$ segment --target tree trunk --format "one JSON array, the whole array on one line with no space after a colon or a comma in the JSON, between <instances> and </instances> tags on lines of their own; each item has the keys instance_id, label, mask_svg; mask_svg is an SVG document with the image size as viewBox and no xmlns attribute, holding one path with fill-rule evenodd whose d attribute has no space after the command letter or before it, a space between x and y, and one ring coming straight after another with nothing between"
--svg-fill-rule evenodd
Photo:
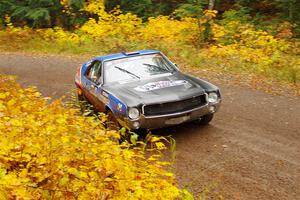
<instances>
[{"instance_id":1,"label":"tree trunk","mask_svg":"<svg viewBox=\"0 0 300 200\"><path fill-rule=\"evenodd\" d=\"M288 10L289 14L289 19L290 21L294 21L294 14L295 10L296 2L295 0L289 0Z\"/></svg>"},{"instance_id":2,"label":"tree trunk","mask_svg":"<svg viewBox=\"0 0 300 200\"><path fill-rule=\"evenodd\" d=\"M213 10L214 9L215 1L216 0L209 0L209 4L208 8L209 10Z\"/></svg>"}]
</instances>

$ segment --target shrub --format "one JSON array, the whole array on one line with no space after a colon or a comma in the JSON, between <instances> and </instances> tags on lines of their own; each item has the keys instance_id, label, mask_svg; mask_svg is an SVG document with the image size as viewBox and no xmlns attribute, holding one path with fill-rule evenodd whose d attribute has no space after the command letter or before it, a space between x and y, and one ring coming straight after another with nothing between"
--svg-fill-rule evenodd
<instances>
[{"instance_id":1,"label":"shrub","mask_svg":"<svg viewBox=\"0 0 300 200\"><path fill-rule=\"evenodd\" d=\"M278 28L278 33L273 35L267 31L257 28L248 15L243 11L237 11L231 10L224 13L222 21L214 19L217 13L216 11L203 11L203 16L197 20L196 18L190 18L174 19L168 16L161 16L149 18L147 22L143 23L141 19L135 15L129 13L123 14L118 7L109 13L105 11L102 1L90 1L83 10L90 13L94 17L88 20L83 26L79 27L73 32L66 31L59 27L55 27L52 29L45 29L33 30L26 28L14 28L8 17L6 21L7 30L0 32L0 46L6 50L22 49L29 50L58 53L63 52L95 54L103 54L124 51L135 51L139 49L158 49L169 54L175 60L180 63L185 63L189 66L203 67L207 64L217 70L224 69L228 71L240 71L257 74L291 83L299 83L299 47L291 38L291 24L282 24ZM210 44L201 42L205 34L209 34Z\"/></svg>"},{"instance_id":2,"label":"shrub","mask_svg":"<svg viewBox=\"0 0 300 200\"><path fill-rule=\"evenodd\" d=\"M23 89L10 77L0 75L0 192L1 199L59 199L63 198L72 199L169 199L185 198L181 195L188 193L179 189L175 184L174 175L166 170L168 163L159 161L160 154L151 153L147 159L140 147L130 147L126 144L119 145L108 138L116 133L104 130L102 123L94 118L80 116L77 109L64 107L58 99L50 103L34 88Z\"/></svg>"}]
</instances>

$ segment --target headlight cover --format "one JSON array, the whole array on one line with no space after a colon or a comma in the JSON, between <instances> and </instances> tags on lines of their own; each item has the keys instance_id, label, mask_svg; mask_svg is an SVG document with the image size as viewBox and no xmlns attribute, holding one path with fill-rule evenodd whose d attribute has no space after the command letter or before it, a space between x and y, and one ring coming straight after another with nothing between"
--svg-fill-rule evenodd
<instances>
[{"instance_id":1,"label":"headlight cover","mask_svg":"<svg viewBox=\"0 0 300 200\"><path fill-rule=\"evenodd\" d=\"M208 94L208 102L211 103L216 103L218 100L218 94L214 92L212 92Z\"/></svg>"},{"instance_id":2,"label":"headlight cover","mask_svg":"<svg viewBox=\"0 0 300 200\"><path fill-rule=\"evenodd\" d=\"M136 108L130 108L128 112L128 114L129 118L134 120L139 118L140 117L140 113L138 109Z\"/></svg>"}]
</instances>

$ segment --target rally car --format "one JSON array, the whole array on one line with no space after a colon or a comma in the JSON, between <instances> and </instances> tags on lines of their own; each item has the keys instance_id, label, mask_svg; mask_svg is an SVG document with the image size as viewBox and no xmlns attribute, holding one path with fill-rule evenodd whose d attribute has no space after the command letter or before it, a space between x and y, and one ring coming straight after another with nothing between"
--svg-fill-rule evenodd
<instances>
[{"instance_id":1,"label":"rally car","mask_svg":"<svg viewBox=\"0 0 300 200\"><path fill-rule=\"evenodd\" d=\"M219 88L208 82L198 78L180 72L176 64L172 63L162 52L153 50L144 50L135 52L125 52L97 57L87 62L78 68L75 77L75 83L78 89L78 98L87 100L97 111L107 113L109 120L117 127L122 126L132 130L141 129L156 129L179 124L191 121L196 121L204 125L208 124L213 118L214 114L219 108L221 101L221 96Z\"/></svg>"}]
</instances>

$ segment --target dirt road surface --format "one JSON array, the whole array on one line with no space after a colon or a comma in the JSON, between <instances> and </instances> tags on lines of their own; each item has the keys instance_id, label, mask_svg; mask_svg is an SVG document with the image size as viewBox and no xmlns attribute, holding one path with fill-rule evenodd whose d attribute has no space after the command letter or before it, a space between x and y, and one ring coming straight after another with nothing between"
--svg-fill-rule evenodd
<instances>
[{"instance_id":1,"label":"dirt road surface","mask_svg":"<svg viewBox=\"0 0 300 200\"><path fill-rule=\"evenodd\" d=\"M163 130L173 135L177 142L176 159L174 170L178 178L180 185L189 189L196 195L209 188L208 199L217 199L220 194L226 199L241 199L250 200L255 199L270 200L300 200L300 98L289 98L281 96L275 96L251 89L232 86L218 85L222 88L223 102L221 110L210 125L206 127L200 127L193 124L188 124ZM74 88L73 79L76 67L80 65L80 60L55 56L42 56L0 53L0 73L18 75L18 82L25 86L34 85L46 96L57 98L65 94Z\"/></svg>"}]
</instances>

